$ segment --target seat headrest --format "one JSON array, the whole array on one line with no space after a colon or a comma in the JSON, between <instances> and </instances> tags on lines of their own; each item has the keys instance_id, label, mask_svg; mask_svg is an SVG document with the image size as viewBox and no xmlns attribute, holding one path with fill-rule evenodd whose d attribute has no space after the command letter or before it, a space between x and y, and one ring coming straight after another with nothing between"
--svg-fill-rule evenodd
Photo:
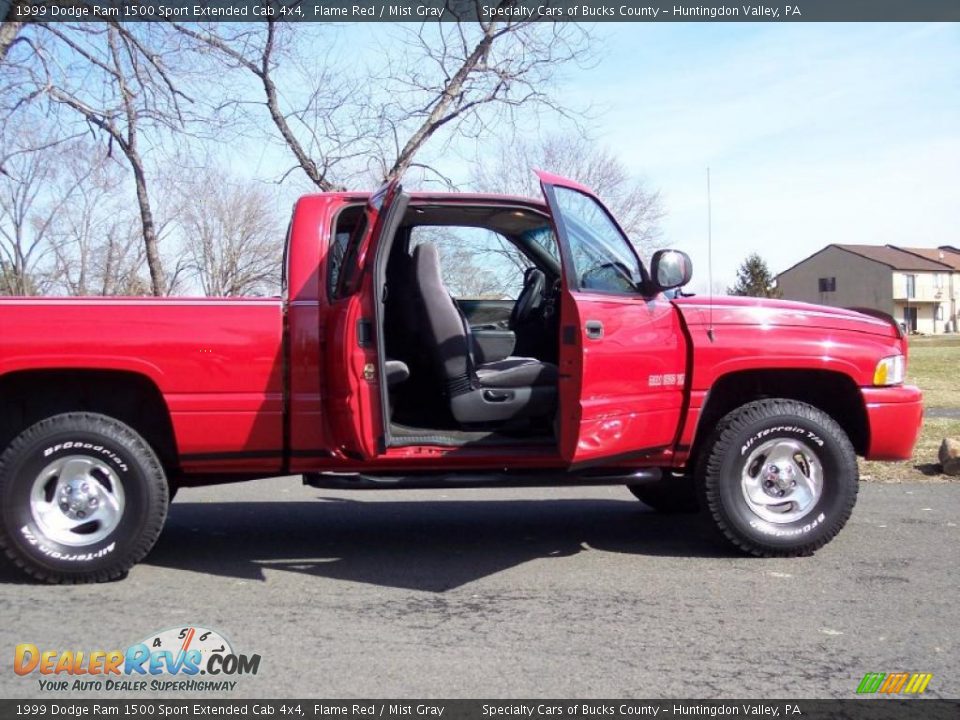
<instances>
[{"instance_id":1,"label":"seat headrest","mask_svg":"<svg viewBox=\"0 0 960 720\"><path fill-rule=\"evenodd\" d=\"M413 262L416 275L421 282L428 281L436 282L442 285L442 278L440 270L440 263L438 250L434 244L430 243L424 243L416 246L413 253Z\"/></svg>"}]
</instances>

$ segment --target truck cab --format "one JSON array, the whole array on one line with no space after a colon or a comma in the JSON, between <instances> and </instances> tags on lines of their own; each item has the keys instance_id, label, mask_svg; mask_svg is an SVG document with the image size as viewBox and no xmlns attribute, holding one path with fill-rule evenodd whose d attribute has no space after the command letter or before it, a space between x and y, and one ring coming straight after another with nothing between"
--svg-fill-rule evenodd
<instances>
[{"instance_id":1,"label":"truck cab","mask_svg":"<svg viewBox=\"0 0 960 720\"><path fill-rule=\"evenodd\" d=\"M320 274L299 274L314 264L290 256L290 325L294 337L317 326L317 347L325 347L324 371L319 378L303 378L316 398L327 397L327 423L312 430L318 447L333 448L337 467L440 470L473 467L579 468L612 462L655 458L661 464L675 437L683 407L688 346L678 311L662 294L664 287L644 266L625 234L595 196L581 186L543 173L541 177L547 200L461 194L406 194L393 184L365 200L348 194L301 199L331 218L331 242L315 261ZM689 261L681 252L659 252L652 267L672 288L689 280ZM298 424L305 415L294 410L291 418ZM298 208L298 218L315 214ZM307 396L294 385L292 395ZM651 384L650 377L669 379Z\"/></svg>"}]
</instances>

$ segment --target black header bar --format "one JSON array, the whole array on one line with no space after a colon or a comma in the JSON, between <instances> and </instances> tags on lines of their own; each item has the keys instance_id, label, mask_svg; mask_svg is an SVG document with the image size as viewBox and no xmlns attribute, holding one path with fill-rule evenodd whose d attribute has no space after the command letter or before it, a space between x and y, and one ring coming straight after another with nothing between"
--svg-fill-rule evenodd
<instances>
[{"instance_id":1,"label":"black header bar","mask_svg":"<svg viewBox=\"0 0 960 720\"><path fill-rule=\"evenodd\" d=\"M261 21L269 19L287 22L407 22L477 20L585 22L877 22L960 21L960 3L956 0L794 0L789 4L777 2L688 2L680 0L434 0L0 0L0 19L51 22L101 21L108 20L128 22L157 21Z\"/></svg>"}]
</instances>

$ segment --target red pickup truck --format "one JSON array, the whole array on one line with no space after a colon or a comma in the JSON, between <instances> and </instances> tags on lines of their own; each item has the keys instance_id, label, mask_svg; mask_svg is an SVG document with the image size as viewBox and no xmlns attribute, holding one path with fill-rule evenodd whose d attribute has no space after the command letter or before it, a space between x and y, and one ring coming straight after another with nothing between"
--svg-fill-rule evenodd
<instances>
[{"instance_id":1,"label":"red pickup truck","mask_svg":"<svg viewBox=\"0 0 960 720\"><path fill-rule=\"evenodd\" d=\"M922 419L921 393L904 383L907 343L893 320L858 312L782 301L665 295L690 281L691 263L682 251L660 250L644 265L618 224L593 193L572 181L540 172L543 200L495 195L406 193L393 183L374 193L322 193L298 201L287 234L282 298L11 298L0 302L0 545L13 563L34 578L52 582L102 581L121 577L149 552L161 531L170 499L179 487L299 473L310 486L368 488L623 484L656 510L700 509L736 547L758 556L809 555L836 535L852 512L858 489L857 456L888 460L909 459Z\"/></svg>"}]
</instances>

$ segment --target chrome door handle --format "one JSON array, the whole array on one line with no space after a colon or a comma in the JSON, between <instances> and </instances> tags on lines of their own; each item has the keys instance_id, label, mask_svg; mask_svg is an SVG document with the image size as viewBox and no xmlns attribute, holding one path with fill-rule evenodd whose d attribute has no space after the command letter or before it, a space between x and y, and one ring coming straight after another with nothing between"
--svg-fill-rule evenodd
<instances>
[{"instance_id":1,"label":"chrome door handle","mask_svg":"<svg viewBox=\"0 0 960 720\"><path fill-rule=\"evenodd\" d=\"M587 338L592 339L599 339L603 337L603 326L602 322L594 320L586 321L585 328Z\"/></svg>"}]
</instances>

